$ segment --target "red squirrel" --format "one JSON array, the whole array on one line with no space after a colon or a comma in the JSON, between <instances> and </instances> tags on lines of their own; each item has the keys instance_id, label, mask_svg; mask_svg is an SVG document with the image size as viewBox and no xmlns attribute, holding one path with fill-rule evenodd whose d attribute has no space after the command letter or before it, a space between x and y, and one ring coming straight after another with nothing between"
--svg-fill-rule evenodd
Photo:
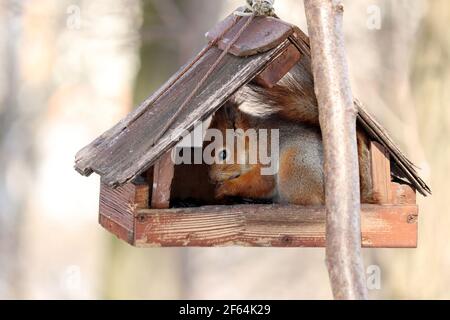
<instances>
[{"instance_id":1,"label":"red squirrel","mask_svg":"<svg viewBox=\"0 0 450 320\"><path fill-rule=\"evenodd\" d=\"M278 171L271 175L261 175L261 169L265 166L258 162L252 164L248 162L249 144L241 145L246 150L238 150L247 155L246 160L240 164L235 161L229 164L213 163L209 168L209 177L216 186L215 195L217 199L223 199L227 197L238 197L256 200L269 200L275 203L288 203L300 205L321 205L325 202L323 163L323 149L318 117L318 110L312 84L305 85L306 79L302 78L299 67L295 67L293 71L285 76L277 85L270 89L259 87L255 85L248 85L239 92L214 114L209 128L219 129L225 137L225 129L241 129L245 131L249 129L279 129L279 144ZM366 203L373 203L372 186L370 170L369 139L363 131L357 129L357 137L360 172L361 202ZM227 154L221 154L221 158L226 158ZM227 152L225 148L220 152Z\"/></svg>"}]
</instances>

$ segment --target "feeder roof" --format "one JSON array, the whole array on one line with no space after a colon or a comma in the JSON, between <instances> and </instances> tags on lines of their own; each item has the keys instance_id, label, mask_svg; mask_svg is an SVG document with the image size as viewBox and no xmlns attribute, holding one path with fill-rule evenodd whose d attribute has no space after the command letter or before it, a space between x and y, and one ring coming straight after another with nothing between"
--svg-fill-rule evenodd
<instances>
[{"instance_id":1,"label":"feeder roof","mask_svg":"<svg viewBox=\"0 0 450 320\"><path fill-rule=\"evenodd\" d=\"M208 48L198 61L188 64L187 72L183 66L165 85L146 100L130 114L77 153L74 168L83 175L89 176L93 171L101 176L103 182L111 186L120 186L132 180L152 166L156 160L178 143L187 132L191 132L199 121L203 121L216 111L237 91L252 80L273 61L293 42L304 57L310 58L309 40L300 29L281 20L270 17L256 17L243 34L230 49L192 99L180 112L167 131L163 134L165 124L171 121L172 116L184 102L221 54L225 48L241 27L244 22L240 21L233 26L231 21L235 18L231 15L212 29L206 36L211 41L228 29L216 45ZM391 155L397 177L410 183L422 194L430 193L430 189L418 175L413 164L406 158L386 132L359 103L355 102L358 108L358 124L375 140L384 145ZM155 137L160 138L153 142Z\"/></svg>"}]
</instances>

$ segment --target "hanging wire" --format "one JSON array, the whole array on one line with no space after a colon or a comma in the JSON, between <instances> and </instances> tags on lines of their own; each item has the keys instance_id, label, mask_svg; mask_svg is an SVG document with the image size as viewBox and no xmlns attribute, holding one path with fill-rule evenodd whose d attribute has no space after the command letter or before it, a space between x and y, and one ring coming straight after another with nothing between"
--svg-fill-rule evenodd
<instances>
[{"instance_id":1,"label":"hanging wire","mask_svg":"<svg viewBox=\"0 0 450 320\"><path fill-rule=\"evenodd\" d=\"M249 16L253 15L260 16L273 16L275 15L274 4L275 0L246 0L246 4L245 9L244 11L235 11L234 15L241 16Z\"/></svg>"}]
</instances>

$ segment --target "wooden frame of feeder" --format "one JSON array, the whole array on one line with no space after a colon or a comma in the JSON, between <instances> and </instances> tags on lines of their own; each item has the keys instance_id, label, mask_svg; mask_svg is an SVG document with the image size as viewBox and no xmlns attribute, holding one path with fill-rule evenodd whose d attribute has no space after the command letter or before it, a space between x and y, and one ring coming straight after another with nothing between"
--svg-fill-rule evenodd
<instances>
[{"instance_id":1,"label":"wooden frame of feeder","mask_svg":"<svg viewBox=\"0 0 450 320\"><path fill-rule=\"evenodd\" d=\"M128 243L138 247L221 246L300 247L323 247L325 243L325 207L306 207L291 205L263 205L209 206L190 208L179 208L169 209L170 187L173 177L174 168L170 158L166 155L154 167L146 177L115 189L104 184L101 185L99 222L106 229ZM417 247L418 213L415 190L408 185L391 182L390 157L379 143L371 142L371 167L374 191L380 204L363 204L361 209L362 227L362 245L368 248L413 248Z\"/></svg>"},{"instance_id":2,"label":"wooden frame of feeder","mask_svg":"<svg viewBox=\"0 0 450 320\"><path fill-rule=\"evenodd\" d=\"M297 27L271 17L256 17L246 31L232 46L208 81L175 120L169 134L165 134L155 141L148 140L159 135L165 122L173 116L175 108L183 103L191 91L222 53L243 24L243 20L232 25L233 15L220 23L207 34L210 44L199 57L177 73L159 90L125 118L84 148L77 154L75 167L82 175L90 175L93 171L101 175L100 208L99 222L106 229L131 245L141 247L164 246L225 246L324 247L325 241L326 207L306 207L291 205L269 205L253 204L229 206L218 205L183 208L170 208L175 168L170 158L170 153L182 137L183 132L192 131L197 121L203 121L214 113L239 89L250 82L270 89L295 65L302 67L305 95L314 95L309 41L306 35ZM355 101L358 112L357 119L359 127L365 131L371 140L371 167L376 204L361 204L362 242L363 247L412 248L417 247L418 211L416 203L416 190L424 195L431 191L416 173L413 165L401 152L378 123Z\"/></svg>"}]
</instances>

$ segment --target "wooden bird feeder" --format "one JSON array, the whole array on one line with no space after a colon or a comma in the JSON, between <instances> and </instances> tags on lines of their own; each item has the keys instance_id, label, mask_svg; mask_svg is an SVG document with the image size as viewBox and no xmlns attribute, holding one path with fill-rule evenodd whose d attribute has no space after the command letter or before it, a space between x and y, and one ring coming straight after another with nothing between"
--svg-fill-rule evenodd
<instances>
[{"instance_id":1,"label":"wooden bird feeder","mask_svg":"<svg viewBox=\"0 0 450 320\"><path fill-rule=\"evenodd\" d=\"M236 24L232 14L207 33L207 39L215 44L207 47L199 58L173 76L166 85L145 101L125 118L77 153L75 167L83 176L95 172L101 176L100 206L99 221L104 228L126 242L137 247L208 246L325 247L325 207L268 204L217 205L212 196L213 187L208 181L206 165L174 165L170 157L170 150L176 146L186 131L191 132L196 122L205 120L221 107L232 95L245 85L252 82L263 87L272 87L295 65L300 65L307 83L312 86L312 80L309 39L299 28L273 17L255 17L246 30L228 50L222 60L198 92L174 120L167 132L154 141L179 107L225 50L247 19L242 17ZM358 124L372 140L370 153L374 192L377 196L378 204L361 204L362 246L374 248L413 248L417 246L418 210L416 203L416 191L426 195L430 190L417 174L412 163L402 154L383 129L356 101L359 110ZM190 198L189 206L179 205Z\"/></svg>"}]
</instances>

